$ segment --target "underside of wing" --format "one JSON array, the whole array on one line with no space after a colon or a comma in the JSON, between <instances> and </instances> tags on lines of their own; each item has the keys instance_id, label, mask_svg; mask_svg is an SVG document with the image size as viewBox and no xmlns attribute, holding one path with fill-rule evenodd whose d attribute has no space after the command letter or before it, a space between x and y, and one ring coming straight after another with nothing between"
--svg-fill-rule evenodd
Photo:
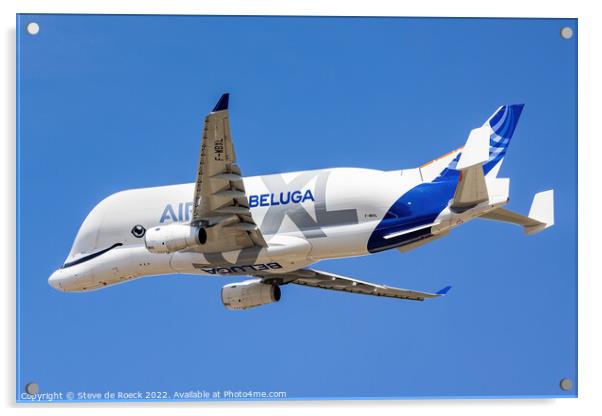
<instances>
[{"instance_id":1,"label":"underside of wing","mask_svg":"<svg viewBox=\"0 0 602 416\"><path fill-rule=\"evenodd\" d=\"M194 193L192 222L206 227L208 233L214 232L219 234L220 246L216 247L216 251L226 251L250 247L256 245L265 247L266 243L252 217L239 166L236 163L236 157L230 130L228 109L229 95L224 93L211 113L206 116L204 125L202 142Z\"/></svg>"},{"instance_id":2,"label":"underside of wing","mask_svg":"<svg viewBox=\"0 0 602 416\"><path fill-rule=\"evenodd\" d=\"M388 297L402 299L422 301L426 299L438 297L445 295L452 286L448 286L435 293L424 292L406 289L391 287L359 280L326 272L310 269L302 269L280 275L261 276L263 282L268 283L284 284L289 283L318 288L332 290L368 295Z\"/></svg>"}]
</instances>

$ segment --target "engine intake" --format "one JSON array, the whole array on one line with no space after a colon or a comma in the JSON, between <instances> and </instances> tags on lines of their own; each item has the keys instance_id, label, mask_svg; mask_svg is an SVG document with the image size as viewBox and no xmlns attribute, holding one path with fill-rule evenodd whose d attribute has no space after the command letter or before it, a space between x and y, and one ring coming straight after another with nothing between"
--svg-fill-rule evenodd
<instances>
[{"instance_id":1,"label":"engine intake","mask_svg":"<svg viewBox=\"0 0 602 416\"><path fill-rule=\"evenodd\" d=\"M242 310L271 303L279 301L281 297L281 291L278 285L265 284L256 279L229 284L223 287L221 292L222 302L228 309L235 310Z\"/></svg>"},{"instance_id":2,"label":"engine intake","mask_svg":"<svg viewBox=\"0 0 602 416\"><path fill-rule=\"evenodd\" d=\"M201 227L194 226L187 224L171 224L163 226L157 226L147 230L144 239L145 245L148 250L153 253L170 253L185 249L202 245L207 242L207 233L205 229Z\"/></svg>"}]
</instances>

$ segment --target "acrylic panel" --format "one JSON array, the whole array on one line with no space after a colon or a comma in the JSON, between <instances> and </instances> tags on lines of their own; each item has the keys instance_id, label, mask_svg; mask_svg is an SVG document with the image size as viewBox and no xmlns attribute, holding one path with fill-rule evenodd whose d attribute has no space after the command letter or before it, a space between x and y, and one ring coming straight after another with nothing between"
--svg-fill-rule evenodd
<instances>
[{"instance_id":1,"label":"acrylic panel","mask_svg":"<svg viewBox=\"0 0 602 416\"><path fill-rule=\"evenodd\" d=\"M548 19L74 15L17 15L17 398L18 402L277 400L322 399L406 399L477 397L577 397L577 19Z\"/></svg>"}]
</instances>

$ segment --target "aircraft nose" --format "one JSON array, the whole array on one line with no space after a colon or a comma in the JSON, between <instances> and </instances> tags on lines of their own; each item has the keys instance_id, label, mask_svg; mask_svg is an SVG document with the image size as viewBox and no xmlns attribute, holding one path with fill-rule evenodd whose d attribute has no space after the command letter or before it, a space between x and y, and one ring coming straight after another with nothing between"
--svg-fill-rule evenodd
<instances>
[{"instance_id":1,"label":"aircraft nose","mask_svg":"<svg viewBox=\"0 0 602 416\"><path fill-rule=\"evenodd\" d=\"M62 286L62 284L61 284L64 279L62 275L63 274L61 269L58 269L49 277L48 282L51 287L60 291L64 291L65 290Z\"/></svg>"}]
</instances>

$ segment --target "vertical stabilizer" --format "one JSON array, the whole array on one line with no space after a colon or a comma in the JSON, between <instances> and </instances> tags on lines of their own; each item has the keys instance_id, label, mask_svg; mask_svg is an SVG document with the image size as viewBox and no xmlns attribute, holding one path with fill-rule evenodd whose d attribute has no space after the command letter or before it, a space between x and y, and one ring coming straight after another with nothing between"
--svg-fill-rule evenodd
<instances>
[{"instance_id":1,"label":"vertical stabilizer","mask_svg":"<svg viewBox=\"0 0 602 416\"><path fill-rule=\"evenodd\" d=\"M472 164L472 160L478 152L478 158L482 159L483 147L487 147L488 154L483 163L483 172L486 177L495 178L498 173L523 110L525 104L513 104L499 107L480 128L473 130L465 146L422 166L424 176L433 178L437 181L446 180L458 180L459 171ZM427 172L434 168L438 169L434 172ZM471 155L465 155L470 150Z\"/></svg>"}]
</instances>

